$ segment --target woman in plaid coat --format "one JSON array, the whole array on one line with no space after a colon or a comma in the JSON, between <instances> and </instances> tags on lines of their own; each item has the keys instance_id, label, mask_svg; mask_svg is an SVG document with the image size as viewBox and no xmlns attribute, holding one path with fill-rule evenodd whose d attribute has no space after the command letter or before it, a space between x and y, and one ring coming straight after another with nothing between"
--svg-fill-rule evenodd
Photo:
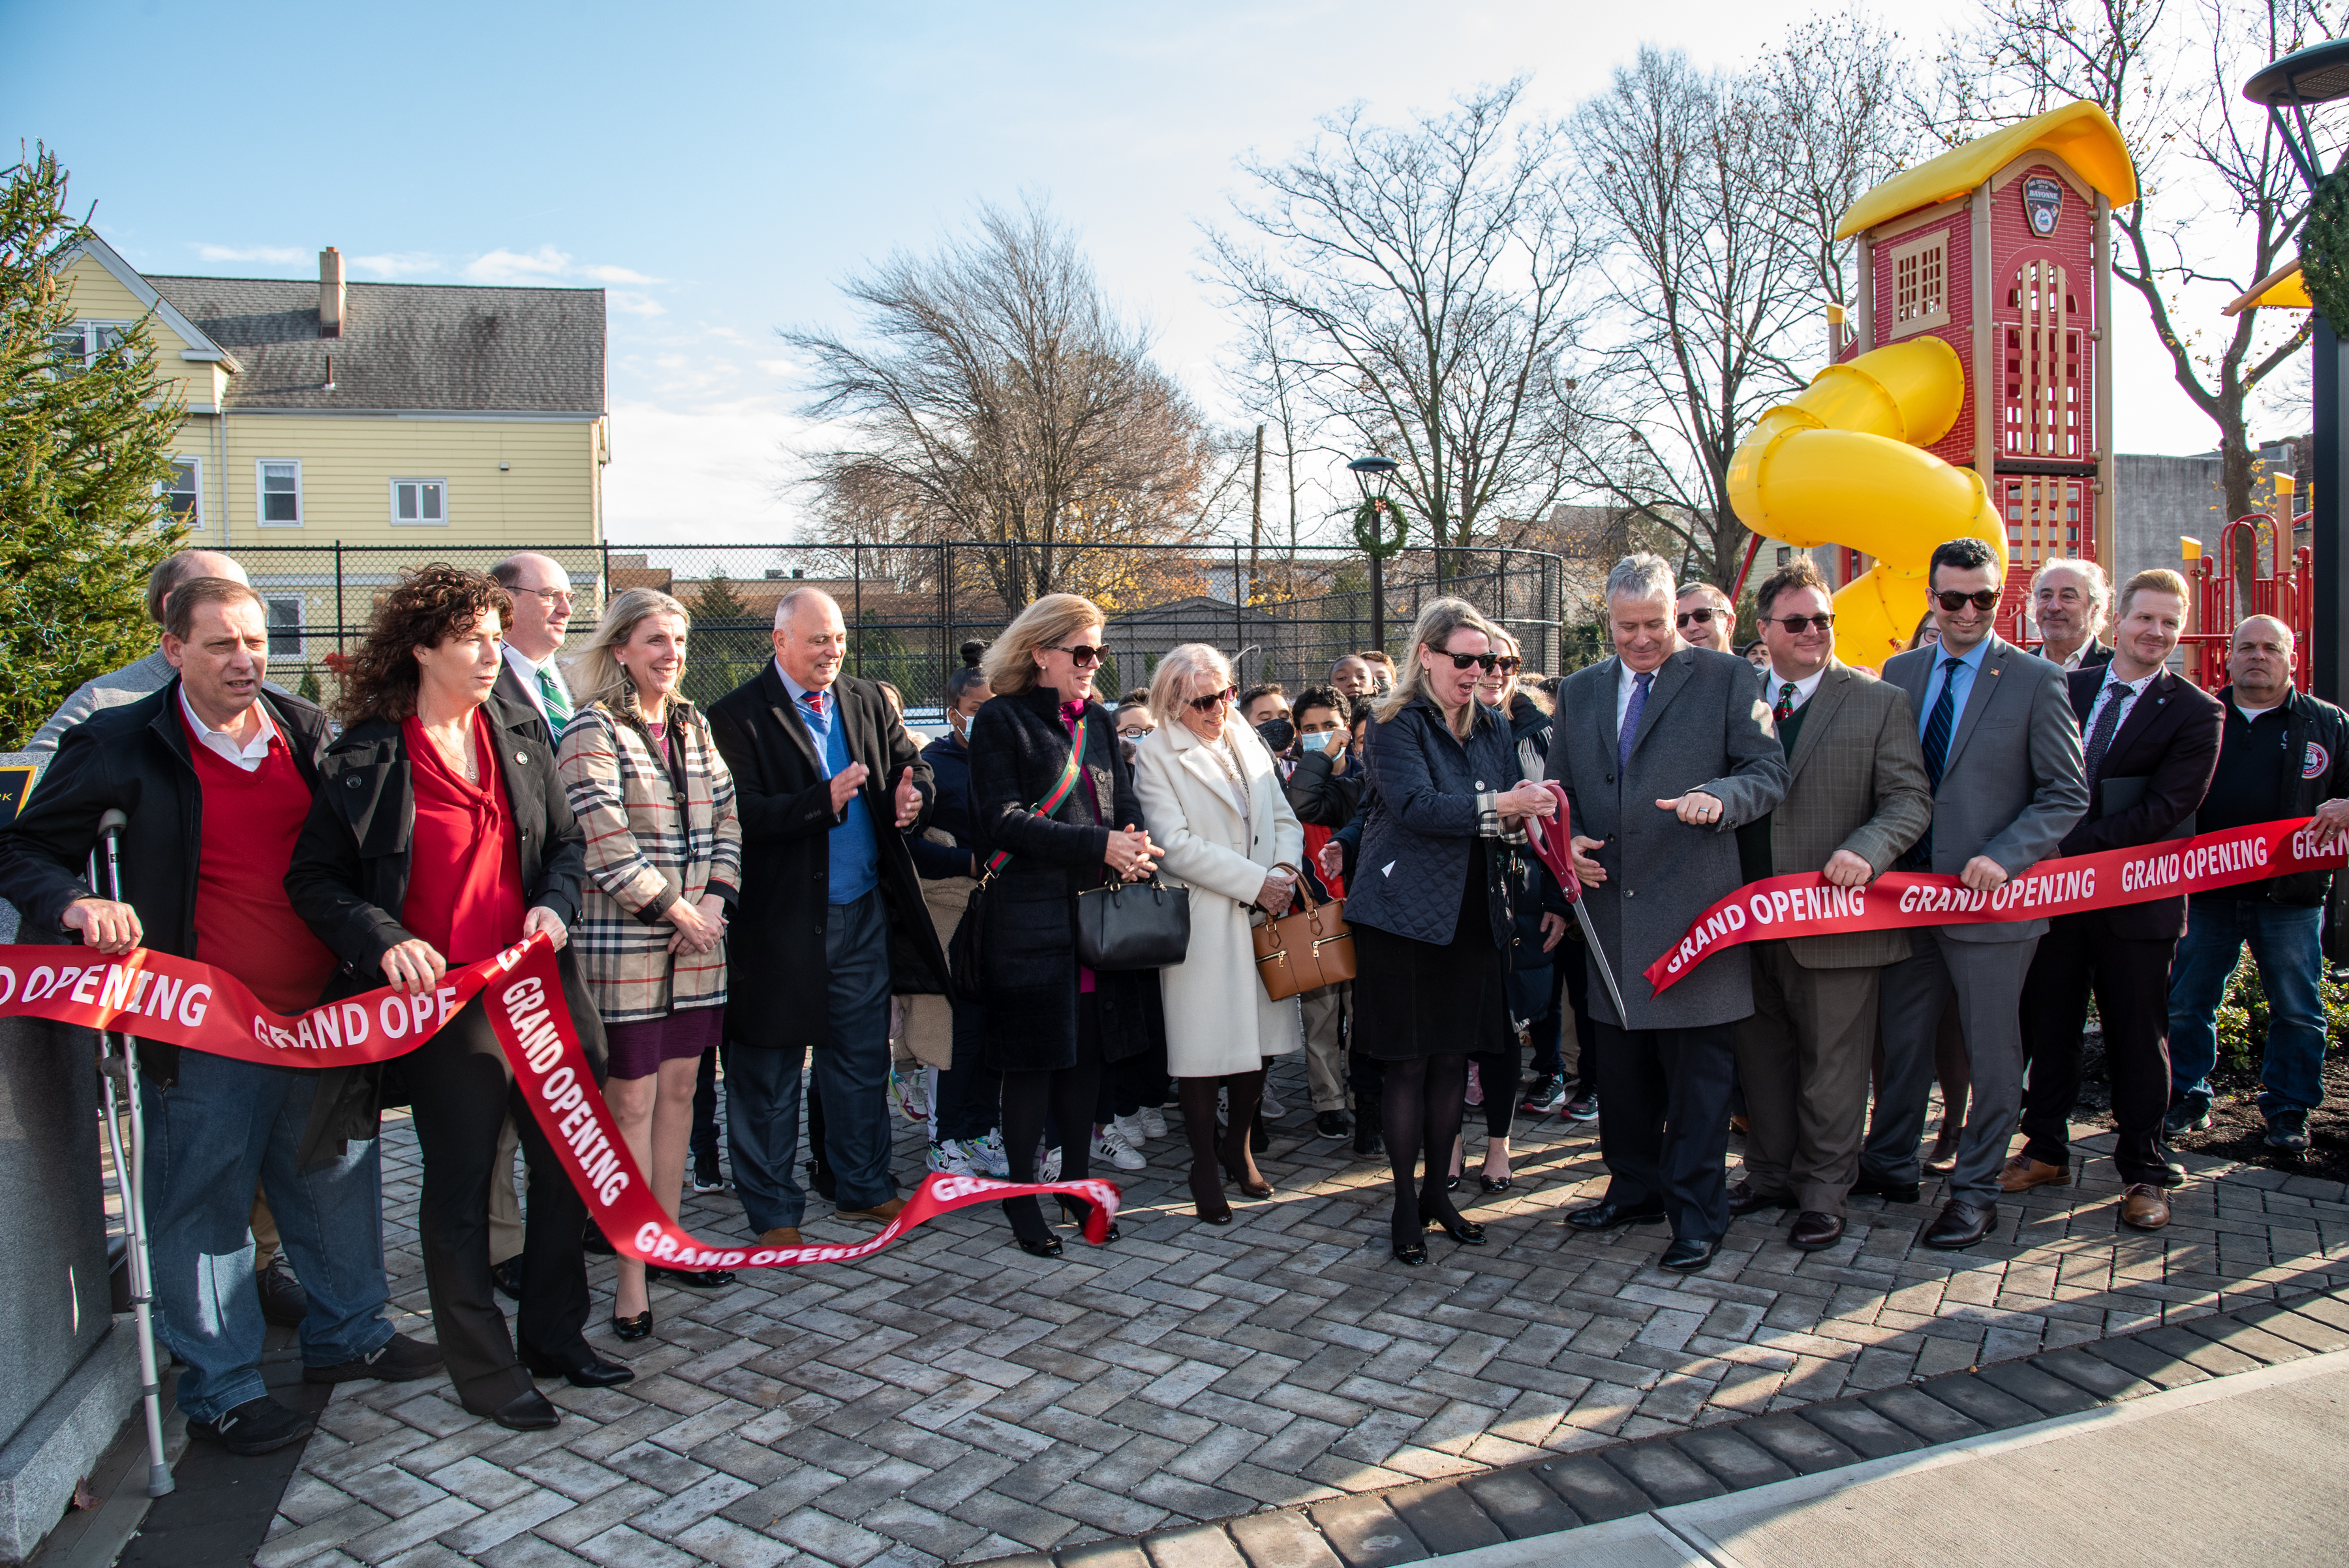
<instances>
[{"instance_id":1,"label":"woman in plaid coat","mask_svg":"<svg viewBox=\"0 0 2349 1568\"><path fill-rule=\"evenodd\" d=\"M727 998L724 933L740 879L740 836L732 781L702 714L676 690L684 671L688 617L678 600L652 589L631 589L613 598L585 650L567 664L571 686L583 703L564 731L558 751L559 776L586 839L586 893L570 940L606 1026L611 1053L605 1096L627 1145L671 1217L678 1210L699 1058L719 1042ZM666 1270L624 1258L619 1260L613 1327L624 1341L649 1334L648 1276L704 1289L731 1282L730 1272Z\"/></svg>"}]
</instances>

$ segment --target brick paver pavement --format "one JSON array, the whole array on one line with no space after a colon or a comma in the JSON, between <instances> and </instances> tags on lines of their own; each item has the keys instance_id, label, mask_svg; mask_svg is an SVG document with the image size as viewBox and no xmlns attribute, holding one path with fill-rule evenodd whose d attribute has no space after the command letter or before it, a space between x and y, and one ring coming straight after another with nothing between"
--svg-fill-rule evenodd
<instances>
[{"instance_id":1,"label":"brick paver pavement","mask_svg":"<svg viewBox=\"0 0 2349 1568\"><path fill-rule=\"evenodd\" d=\"M1955 1256L1916 1245L1935 1207L1857 1199L1843 1242L1806 1256L1779 1244L1780 1215L1738 1220L1715 1266L1692 1278L1656 1271L1661 1226L1583 1238L1557 1221L1603 1181L1594 1128L1519 1117L1516 1191L1476 1205L1475 1135L1462 1206L1490 1227L1491 1245L1466 1250L1431 1231L1429 1267L1401 1267L1387 1253L1385 1170L1305 1131L1303 1074L1294 1057L1274 1077L1291 1111L1263 1166L1280 1191L1216 1229L1191 1220L1180 1136L1151 1144L1149 1169L1123 1177L1123 1241L1047 1262L1019 1253L992 1208L946 1216L861 1265L745 1272L722 1293L654 1290L655 1337L624 1350L638 1377L615 1391L541 1385L566 1415L555 1432L517 1435L462 1412L443 1383L343 1386L326 1412L257 1561L264 1568L436 1564L898 1568L1050 1549L1353 1494L1787 1408L2349 1282L2349 1206L2342 1184L2211 1163L2173 1199L2174 1224L2156 1235L2122 1228L2110 1160L2092 1152L2077 1182L2002 1203L1995 1239ZM403 1328L429 1334L415 1241L416 1146L403 1118L385 1125L387 1241ZM742 1238L732 1192L688 1199L684 1220L704 1240ZM609 1262L593 1259L595 1343L608 1355ZM812 1199L809 1239L860 1237ZM909 1127L898 1148L900 1174L919 1168L919 1138Z\"/></svg>"}]
</instances>

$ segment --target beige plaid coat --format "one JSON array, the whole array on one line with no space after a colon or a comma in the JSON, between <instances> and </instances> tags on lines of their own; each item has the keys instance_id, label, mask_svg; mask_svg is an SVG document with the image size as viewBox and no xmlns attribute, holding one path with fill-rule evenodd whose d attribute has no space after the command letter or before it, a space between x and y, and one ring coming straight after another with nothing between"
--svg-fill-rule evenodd
<instances>
[{"instance_id":1,"label":"beige plaid coat","mask_svg":"<svg viewBox=\"0 0 2349 1568\"><path fill-rule=\"evenodd\" d=\"M732 904L740 882L740 835L732 778L698 708L673 695L667 707L667 724L682 728L686 788L679 796L631 692L617 705L596 702L579 709L564 731L558 749L558 773L585 837L587 873L583 911L569 933L581 971L606 1024L655 1021L676 1010L723 1005L727 1000L727 958L723 941L707 954L667 950L676 928L663 916L679 897L695 902L714 890Z\"/></svg>"}]
</instances>

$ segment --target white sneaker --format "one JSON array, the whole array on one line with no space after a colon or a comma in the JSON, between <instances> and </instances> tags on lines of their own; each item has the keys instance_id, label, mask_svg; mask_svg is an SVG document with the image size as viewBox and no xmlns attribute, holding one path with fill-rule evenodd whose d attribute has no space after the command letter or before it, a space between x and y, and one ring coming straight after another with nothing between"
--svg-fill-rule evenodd
<instances>
[{"instance_id":1,"label":"white sneaker","mask_svg":"<svg viewBox=\"0 0 2349 1568\"><path fill-rule=\"evenodd\" d=\"M1148 1137L1162 1138L1168 1136L1168 1127L1161 1110L1158 1106L1143 1106L1139 1113L1138 1117L1143 1131Z\"/></svg>"},{"instance_id":2,"label":"white sneaker","mask_svg":"<svg viewBox=\"0 0 2349 1568\"><path fill-rule=\"evenodd\" d=\"M1133 1116L1114 1117L1111 1125L1129 1147L1138 1150L1145 1144L1149 1136L1139 1114Z\"/></svg>"},{"instance_id":3,"label":"white sneaker","mask_svg":"<svg viewBox=\"0 0 2349 1568\"><path fill-rule=\"evenodd\" d=\"M1130 1172L1146 1169L1147 1161L1144 1156L1131 1146L1113 1123L1095 1136L1091 1146L1091 1156L1093 1160L1106 1160L1118 1169Z\"/></svg>"},{"instance_id":4,"label":"white sneaker","mask_svg":"<svg viewBox=\"0 0 2349 1568\"><path fill-rule=\"evenodd\" d=\"M1268 1119L1278 1119L1285 1115L1285 1108L1268 1090L1262 1094L1259 1109L1261 1116Z\"/></svg>"},{"instance_id":5,"label":"white sneaker","mask_svg":"<svg viewBox=\"0 0 2349 1568\"><path fill-rule=\"evenodd\" d=\"M972 1173L1001 1179L1009 1177L1008 1155L998 1134L991 1131L973 1139L964 1140L962 1145L972 1161Z\"/></svg>"},{"instance_id":6,"label":"white sneaker","mask_svg":"<svg viewBox=\"0 0 2349 1568\"><path fill-rule=\"evenodd\" d=\"M929 1145L928 1169L934 1172L962 1175L980 1174L973 1155L967 1146L957 1140L949 1139Z\"/></svg>"},{"instance_id":7,"label":"white sneaker","mask_svg":"<svg viewBox=\"0 0 2349 1568\"><path fill-rule=\"evenodd\" d=\"M903 1116L910 1122L927 1122L929 1116L923 1075L899 1074L893 1068L890 1081Z\"/></svg>"},{"instance_id":8,"label":"white sneaker","mask_svg":"<svg viewBox=\"0 0 2349 1568\"><path fill-rule=\"evenodd\" d=\"M1061 1152L1057 1147L1047 1150L1040 1149L1037 1179L1040 1182L1050 1183L1060 1179L1062 1164Z\"/></svg>"}]
</instances>

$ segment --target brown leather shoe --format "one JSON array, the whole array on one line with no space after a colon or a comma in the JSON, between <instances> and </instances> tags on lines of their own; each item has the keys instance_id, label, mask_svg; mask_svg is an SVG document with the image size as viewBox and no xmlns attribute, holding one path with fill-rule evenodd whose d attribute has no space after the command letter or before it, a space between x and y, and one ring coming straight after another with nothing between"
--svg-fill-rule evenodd
<instances>
[{"instance_id":1,"label":"brown leather shoe","mask_svg":"<svg viewBox=\"0 0 2349 1568\"><path fill-rule=\"evenodd\" d=\"M2170 1222L2171 1213L2168 1199L2161 1189L2152 1185L2141 1183L2129 1186L2124 1193L2121 1212L2122 1220L2131 1227L2149 1231L2164 1228Z\"/></svg>"},{"instance_id":2,"label":"brown leather shoe","mask_svg":"<svg viewBox=\"0 0 2349 1568\"><path fill-rule=\"evenodd\" d=\"M1730 1119L1731 1132L1739 1135L1746 1135L1750 1129L1749 1118L1744 1115L1733 1114Z\"/></svg>"},{"instance_id":3,"label":"brown leather shoe","mask_svg":"<svg viewBox=\"0 0 2349 1568\"><path fill-rule=\"evenodd\" d=\"M1806 1251L1816 1251L1830 1247L1842 1239L1847 1225L1843 1217L1818 1211L1805 1210L1798 1214L1786 1238L1788 1244L1795 1249Z\"/></svg>"},{"instance_id":4,"label":"brown leather shoe","mask_svg":"<svg viewBox=\"0 0 2349 1568\"><path fill-rule=\"evenodd\" d=\"M893 1198L880 1204L866 1209L836 1210L836 1219L875 1224L885 1224L895 1217L906 1205L904 1198Z\"/></svg>"},{"instance_id":5,"label":"brown leather shoe","mask_svg":"<svg viewBox=\"0 0 2349 1568\"><path fill-rule=\"evenodd\" d=\"M1766 1209L1789 1209L1795 1206L1792 1196L1784 1193L1765 1194L1757 1192L1747 1180L1742 1179L1727 1188L1726 1207L1731 1215L1741 1216Z\"/></svg>"},{"instance_id":6,"label":"brown leather shoe","mask_svg":"<svg viewBox=\"0 0 2349 1568\"><path fill-rule=\"evenodd\" d=\"M2018 1155L2010 1159L2000 1174L2001 1189L2010 1193L2018 1193L2043 1185L2061 1186L2069 1184L2072 1179L2069 1165L2055 1165Z\"/></svg>"},{"instance_id":7,"label":"brown leather shoe","mask_svg":"<svg viewBox=\"0 0 2349 1568\"><path fill-rule=\"evenodd\" d=\"M770 1230L762 1233L760 1239L760 1245L764 1248L797 1247L804 1244L800 1231L797 1227L784 1226Z\"/></svg>"}]
</instances>

